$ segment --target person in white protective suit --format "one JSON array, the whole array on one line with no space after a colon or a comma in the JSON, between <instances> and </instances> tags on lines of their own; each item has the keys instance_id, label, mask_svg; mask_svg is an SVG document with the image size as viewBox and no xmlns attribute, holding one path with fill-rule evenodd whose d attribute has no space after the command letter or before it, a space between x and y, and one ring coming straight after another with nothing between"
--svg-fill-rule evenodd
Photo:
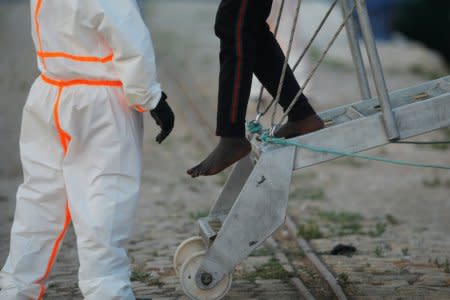
<instances>
[{"instance_id":1,"label":"person in white protective suit","mask_svg":"<svg viewBox=\"0 0 450 300\"><path fill-rule=\"evenodd\" d=\"M133 224L140 187L142 130L142 113L148 110L162 129L156 140L161 143L173 129L174 116L157 81L154 52L149 32L140 15L136 0L31 0L32 33L37 51L38 64L41 74L34 83L24 108L20 144L24 181L18 190L15 216L11 234L10 253L0 275L0 299L43 299L46 289L46 284L68 226L72 221L76 234L80 264L79 275L79 286L85 299L96 300L121 299L135 299L130 284L130 263L123 245L128 238Z\"/></svg>"}]
</instances>

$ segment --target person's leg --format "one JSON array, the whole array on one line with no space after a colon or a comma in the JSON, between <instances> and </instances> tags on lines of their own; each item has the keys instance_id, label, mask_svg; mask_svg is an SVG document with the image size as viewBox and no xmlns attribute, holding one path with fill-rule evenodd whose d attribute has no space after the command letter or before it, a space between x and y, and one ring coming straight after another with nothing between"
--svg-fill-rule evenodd
<instances>
[{"instance_id":1,"label":"person's leg","mask_svg":"<svg viewBox=\"0 0 450 300\"><path fill-rule=\"evenodd\" d=\"M265 23L258 35L257 43L259 51L256 54L256 62L254 70L256 76L274 99L276 97L283 67L285 60L285 56L279 44L270 30L268 24ZM288 65L285 75L279 103L285 111L300 90L300 87L290 67ZM301 94L300 98L289 114L289 120L293 121L300 120L315 114L314 108L312 108L304 94Z\"/></svg>"},{"instance_id":2,"label":"person's leg","mask_svg":"<svg viewBox=\"0 0 450 300\"><path fill-rule=\"evenodd\" d=\"M245 137L245 118L255 62L256 42L260 11L265 7L257 1L266 2L266 0L222 0L216 17L215 31L220 40L220 66L219 87L216 134L222 138L214 150L202 163L187 171L193 178L202 175L213 175L220 172L249 153L252 148Z\"/></svg>"},{"instance_id":3,"label":"person's leg","mask_svg":"<svg viewBox=\"0 0 450 300\"><path fill-rule=\"evenodd\" d=\"M268 26L265 22L258 34L257 43L258 48L254 70L256 76L271 95L275 98L277 94L285 59L285 55ZM276 136L289 138L314 131L323 128L323 122L316 114L305 95L302 93L297 101L288 114L288 122L281 127L276 133ZM281 92L279 104L283 107L285 112L300 90L300 87L290 67L288 67L286 71Z\"/></svg>"},{"instance_id":4,"label":"person's leg","mask_svg":"<svg viewBox=\"0 0 450 300\"><path fill-rule=\"evenodd\" d=\"M217 14L215 26L215 32L220 41L220 63L219 86L217 121L217 126L216 135L223 137L245 137L245 120L248 98L250 93L253 71L255 60L258 11L261 5L254 0L222 0Z\"/></svg>"},{"instance_id":5,"label":"person's leg","mask_svg":"<svg viewBox=\"0 0 450 300\"><path fill-rule=\"evenodd\" d=\"M33 87L23 113L20 142L21 158L24 176L24 182L19 188L17 195L16 209L11 233L10 252L6 262L0 274L0 299L42 299L45 292L45 285L53 266L60 246L67 228L70 222L70 215L67 210L67 200L61 168L63 153L54 123L52 106L57 96L57 90L40 82L36 82Z\"/></svg>"},{"instance_id":6,"label":"person's leg","mask_svg":"<svg viewBox=\"0 0 450 300\"><path fill-rule=\"evenodd\" d=\"M142 124L142 114L128 108L121 88L91 87L74 87L66 89L65 98L60 107L61 121L71 138L69 151L64 161L63 169L74 227L77 238L78 251L80 262L79 285L85 300L111 299L134 300L130 279L130 263L124 246L130 235L134 223L140 187L141 168Z\"/></svg>"}]
</instances>

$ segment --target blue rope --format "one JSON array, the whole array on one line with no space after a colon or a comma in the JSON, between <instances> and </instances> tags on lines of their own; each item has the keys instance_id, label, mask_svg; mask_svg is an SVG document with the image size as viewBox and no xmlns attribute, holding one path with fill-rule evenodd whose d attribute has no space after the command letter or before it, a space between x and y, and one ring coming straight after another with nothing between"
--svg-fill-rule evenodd
<instances>
[{"instance_id":1,"label":"blue rope","mask_svg":"<svg viewBox=\"0 0 450 300\"><path fill-rule=\"evenodd\" d=\"M253 134L262 133L264 129L263 130L263 126L260 123L255 121L252 121L247 123L247 128L248 132L252 133Z\"/></svg>"},{"instance_id":2,"label":"blue rope","mask_svg":"<svg viewBox=\"0 0 450 300\"><path fill-rule=\"evenodd\" d=\"M397 165L414 167L421 168L430 168L439 169L450 170L450 166L442 165L429 164L419 163L401 160L396 160L373 156L358 154L350 152L347 152L329 148L313 146L300 143L289 140L283 138L279 138L273 137L268 135L267 132L263 132L261 124L255 122L251 122L246 125L250 133L261 133L261 142L280 145L287 146L294 146L312 151L340 156L352 157L371 161L375 161Z\"/></svg>"}]
</instances>

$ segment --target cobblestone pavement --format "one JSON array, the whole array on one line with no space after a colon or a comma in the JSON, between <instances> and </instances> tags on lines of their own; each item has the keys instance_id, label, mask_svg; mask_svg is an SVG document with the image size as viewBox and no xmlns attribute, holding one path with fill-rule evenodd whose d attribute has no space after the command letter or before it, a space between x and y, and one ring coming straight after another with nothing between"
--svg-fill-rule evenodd
<instances>
[{"instance_id":1,"label":"cobblestone pavement","mask_svg":"<svg viewBox=\"0 0 450 300\"><path fill-rule=\"evenodd\" d=\"M449 273L450 241L448 234L450 210L450 177L449 172L400 168L347 159L343 159L296 174L293 182L289 212L300 226L301 233L313 239L312 244L323 259L338 277L347 294L355 299L450 299L450 277ZM146 131L144 145L144 167L142 195L136 223L136 229L128 248L133 266L133 284L137 297L151 296L155 299L185 299L172 268L172 257L177 245L197 232L195 219L206 214L225 179L225 175L193 181L185 175L185 170L204 157L214 144L204 145L197 137L206 129L193 127L185 108L186 91L193 90L205 122L214 124L215 99L217 82L217 56L218 42L214 37L212 28L217 1L145 1L144 12L152 31L159 58L160 78L177 113L177 129L164 146L157 145L153 140L157 130L150 118L146 118ZM9 56L0 58L0 70L10 70L8 74L0 75L1 99L0 135L7 138L6 152L10 156L0 162L0 264L6 259L15 188L20 180L17 168L17 139L20 110L33 77L34 59L28 36L29 25L11 26L17 20L28 20L29 10L27 2L13 4L0 3L0 23L3 28L12 28L0 32L0 43ZM238 267L230 294L226 299L299 299L297 292L285 278L292 275L283 273L273 261L271 251L263 247ZM358 99L356 82L347 62L332 58L323 66L309 91L317 108L323 109ZM46 299L81 299L77 284L77 258L74 234L70 230L65 238ZM371 152L377 155L450 164L448 149L392 145ZM322 287L308 268L301 252L287 242L280 245L302 279L314 291L317 299L331 299L320 291ZM426 80L429 74L413 74L405 72L390 72L386 75L390 89L402 88ZM359 251L352 257L332 256L327 253L338 243L353 244ZM173 69L169 72L167 62L177 67L177 77L183 79L182 86L173 81ZM443 139L450 134L446 131L439 131L421 139ZM389 52L382 52L391 62L396 60ZM261 272L261 266L273 268L266 272ZM254 107L251 103L249 118L253 115ZM10 73L21 81L10 79ZM9 105L11 99L15 99L14 105ZM11 130L5 130L10 123Z\"/></svg>"}]
</instances>

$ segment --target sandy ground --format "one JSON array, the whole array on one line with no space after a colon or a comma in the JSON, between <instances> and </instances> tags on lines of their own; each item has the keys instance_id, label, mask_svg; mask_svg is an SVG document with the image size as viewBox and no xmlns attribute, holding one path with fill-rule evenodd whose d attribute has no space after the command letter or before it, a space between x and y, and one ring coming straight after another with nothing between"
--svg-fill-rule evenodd
<instances>
[{"instance_id":1,"label":"sandy ground","mask_svg":"<svg viewBox=\"0 0 450 300\"><path fill-rule=\"evenodd\" d=\"M450 299L450 276L448 272L450 255L450 175L448 171L414 169L348 159L343 159L296 173L292 187L289 213L304 228L314 228L312 244L336 275L342 277L348 295L356 299L412 299ZM217 1L148 1L145 5L145 13L152 31L159 59L160 77L178 116L177 129L164 148L152 142L156 129L148 117L144 149L143 191L136 231L129 247L134 269L134 284L138 295L153 295L155 299L177 299L182 297L177 278L171 269L172 252L182 240L197 233L194 220L207 211L224 180L223 176L192 181L184 175L183 171L205 156L213 146L201 146L187 120L183 90L172 81L171 76L166 70L166 62L176 66L176 76L185 82L185 88L195 90L205 121L214 125L218 64L217 60L218 42L214 37L212 28ZM14 208L14 195L21 178L18 155L18 139L21 109L32 81L36 76L34 55L29 32L29 10L27 2L21 1L13 3L0 2L0 52L0 90L0 135L3 139L0 163L0 265L6 259L8 248L8 236ZM321 110L359 99L357 84L348 59L344 59L345 47L340 45L321 68L308 91L314 106ZM380 50L387 69L386 79L391 90L407 87L427 80L433 75L442 71L436 56L415 46L413 51L398 52L389 45L383 45ZM53 277L48 299L80 299L76 278L77 259L73 233L68 233ZM285 299L299 299L292 286L278 278L250 281L238 275L229 299ZM371 153L388 157L445 164L450 164L449 149L400 145L392 145L371 151ZM336 243L352 244L359 250L352 258L331 256L327 254ZM450 138L448 128L419 138L423 140ZM305 1L312 11L321 10L311 1ZM306 74L314 56L310 60L300 72ZM250 104L249 119L254 118L254 104ZM297 258L291 253L287 253L295 266ZM249 263L249 269L243 268L243 274L255 268ZM315 46L321 48L322 40ZM406 55L410 59L399 59ZM391 67L397 62L398 68ZM309 29L305 28L305 37Z\"/></svg>"}]
</instances>

